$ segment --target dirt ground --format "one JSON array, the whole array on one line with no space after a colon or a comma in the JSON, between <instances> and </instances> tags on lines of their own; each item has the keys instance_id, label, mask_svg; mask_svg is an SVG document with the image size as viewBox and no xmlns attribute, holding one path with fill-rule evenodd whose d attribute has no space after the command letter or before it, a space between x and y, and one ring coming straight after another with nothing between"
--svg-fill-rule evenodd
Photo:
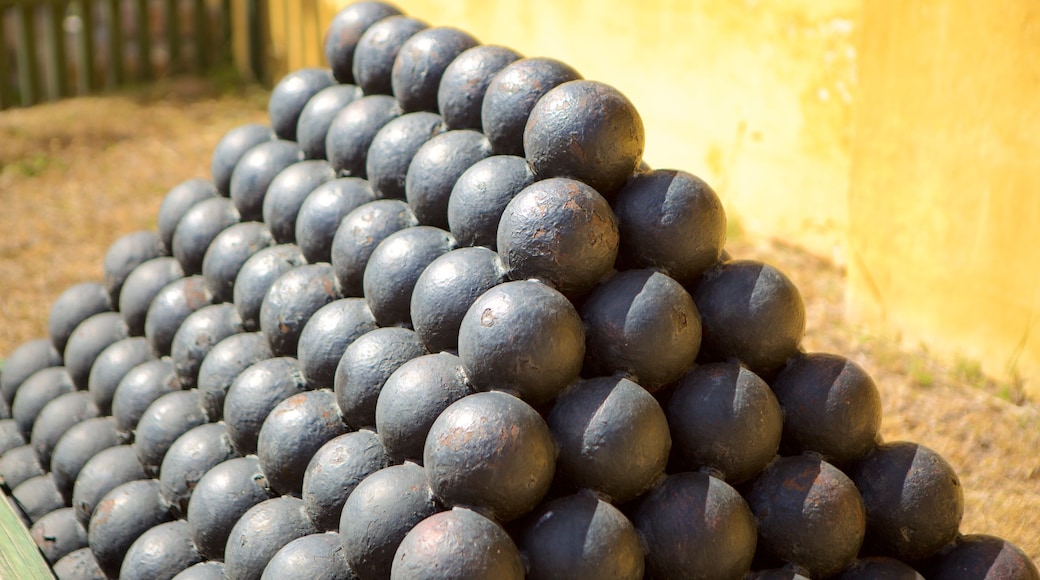
<instances>
[{"instance_id":1,"label":"dirt ground","mask_svg":"<svg viewBox=\"0 0 1040 580\"><path fill-rule=\"evenodd\" d=\"M84 98L0 114L0 314L0 360L25 341L45 335L48 310L60 292L76 282L101 280L103 253L116 238L139 229L154 229L160 201L169 189L185 179L208 176L212 150L225 131L247 122L265 122L265 93L251 89L220 89L201 81L179 81L116 96ZM801 289L809 317L805 349L843 354L861 364L876 380L884 405L883 439L916 441L937 451L955 467L965 490L965 513L961 532L997 534L1017 544L1036 562L1040 556L1040 403L1026 399L1016 384L1000 384L986 378L970 360L940 361L918 345L901 345L897 337L878 336L849 324L843 317L844 272L830 262L778 241L748 239L733 225L728 250L736 257L760 259L782 268Z\"/></svg>"}]
</instances>

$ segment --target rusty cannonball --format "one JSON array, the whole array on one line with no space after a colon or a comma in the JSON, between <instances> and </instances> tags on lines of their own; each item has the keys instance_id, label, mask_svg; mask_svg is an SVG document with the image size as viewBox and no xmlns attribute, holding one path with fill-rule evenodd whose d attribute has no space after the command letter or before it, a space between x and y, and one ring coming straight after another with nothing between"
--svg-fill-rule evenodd
<instances>
[{"instance_id":1,"label":"rusty cannonball","mask_svg":"<svg viewBox=\"0 0 1040 580\"><path fill-rule=\"evenodd\" d=\"M986 580L1037 580L1040 576L1037 567L1021 549L998 537L980 534L971 534L959 538L954 545L940 554L932 564L927 575L928 579L947 580L967 578Z\"/></svg>"},{"instance_id":2,"label":"rusty cannonball","mask_svg":"<svg viewBox=\"0 0 1040 580\"><path fill-rule=\"evenodd\" d=\"M702 351L699 357L706 362L735 358L747 365L749 369L768 381L792 357L796 355L805 330L806 318L804 303L798 290L786 276L773 266L752 260L736 260L716 265L703 275L693 294L702 321Z\"/></svg>"},{"instance_id":3,"label":"rusty cannonball","mask_svg":"<svg viewBox=\"0 0 1040 580\"><path fill-rule=\"evenodd\" d=\"M502 215L509 203L519 192L534 182L534 175L524 158L512 155L495 155L474 163L457 179L448 199L447 216L449 228L461 246L485 246L496 250L498 225Z\"/></svg>"},{"instance_id":4,"label":"rusty cannonball","mask_svg":"<svg viewBox=\"0 0 1040 580\"><path fill-rule=\"evenodd\" d=\"M606 200L592 187L574 179L552 178L536 182L519 193L506 206L498 226L497 247L512 279L538 278L568 296L580 295L590 290L613 268L619 240L616 217Z\"/></svg>"},{"instance_id":5,"label":"rusty cannonball","mask_svg":"<svg viewBox=\"0 0 1040 580\"><path fill-rule=\"evenodd\" d=\"M597 81L575 80L559 85L549 91L535 104L524 130L524 153L539 178L565 177L583 181L606 196L611 197L623 186L640 164L645 143L645 137L642 119L632 103L614 87Z\"/></svg>"},{"instance_id":6,"label":"rusty cannonball","mask_svg":"<svg viewBox=\"0 0 1040 580\"><path fill-rule=\"evenodd\" d=\"M614 207L619 222L620 240L618 261L620 268L659 268L684 285L694 284L703 272L719 261L726 238L726 217L721 201L708 184L690 173L672 170L654 170L634 176L618 194Z\"/></svg>"},{"instance_id":7,"label":"rusty cannonball","mask_svg":"<svg viewBox=\"0 0 1040 580\"><path fill-rule=\"evenodd\" d=\"M704 473L687 472L671 475L637 502L632 519L647 551L646 559L647 577L660 579L675 578L741 578L749 571L756 549L755 519L738 492L723 481Z\"/></svg>"},{"instance_id":8,"label":"rusty cannonball","mask_svg":"<svg viewBox=\"0 0 1040 580\"><path fill-rule=\"evenodd\" d=\"M667 405L668 423L671 429L675 462L680 468L692 470L705 467L717 471L723 479L732 484L741 483L755 476L772 461L779 448L784 417L775 397L768 384L749 370L734 362L706 364L696 367L680 378Z\"/></svg>"},{"instance_id":9,"label":"rusty cannonball","mask_svg":"<svg viewBox=\"0 0 1040 580\"><path fill-rule=\"evenodd\" d=\"M753 480L745 496L758 525L758 547L765 554L805 570L809 577L828 577L846 568L856 557L863 542L866 526L864 503L852 480L834 466L820 459L808 456L795 456L778 459Z\"/></svg>"},{"instance_id":10,"label":"rusty cannonball","mask_svg":"<svg viewBox=\"0 0 1040 580\"><path fill-rule=\"evenodd\" d=\"M359 39L354 52L353 67L354 82L368 95L392 95L391 75L394 62L402 45L415 34L429 27L426 23L418 19L402 15L386 17L370 26Z\"/></svg>"},{"instance_id":11,"label":"rusty cannonball","mask_svg":"<svg viewBox=\"0 0 1040 580\"><path fill-rule=\"evenodd\" d=\"M817 453L833 464L843 465L861 458L874 447L881 421L881 398L875 383L862 367L844 356L821 353L799 354L790 361L771 384L784 414L784 432L782 444L785 455L809 452Z\"/></svg>"},{"instance_id":12,"label":"rusty cannonball","mask_svg":"<svg viewBox=\"0 0 1040 580\"><path fill-rule=\"evenodd\" d=\"M326 30L323 46L326 59L336 80L342 83L355 83L353 68L357 50L360 40L368 29L381 20L401 14L400 10L390 3L377 1L362 1L349 4L335 15Z\"/></svg>"},{"instance_id":13,"label":"rusty cannonball","mask_svg":"<svg viewBox=\"0 0 1040 580\"><path fill-rule=\"evenodd\" d=\"M459 330L459 355L477 389L492 389L508 391L536 405L549 401L579 376L585 351L585 335L580 317L572 304L558 291L537 281L521 280L497 285L480 296L470 307L463 318Z\"/></svg>"},{"instance_id":14,"label":"rusty cannonball","mask_svg":"<svg viewBox=\"0 0 1040 580\"><path fill-rule=\"evenodd\" d=\"M452 580L460 578L493 578L497 580L519 580L525 577L524 566L518 549L509 535L498 523L472 510L457 507L451 510L432 515L415 526L402 540L394 556L390 574L390 580L408 580L419 577L431 580Z\"/></svg>"},{"instance_id":15,"label":"rusty cannonball","mask_svg":"<svg viewBox=\"0 0 1040 580\"><path fill-rule=\"evenodd\" d=\"M451 62L445 70L440 82L437 95L438 109L449 129L466 129L481 130L481 119L482 105L487 88L493 78L502 68L519 59L521 55L513 50L502 46L484 45L471 48L463 52Z\"/></svg>"},{"instance_id":16,"label":"rusty cannonball","mask_svg":"<svg viewBox=\"0 0 1040 580\"><path fill-rule=\"evenodd\" d=\"M546 494L552 481L555 467L556 449L552 434L545 422L535 409L514 396L499 392L484 392L470 395L453 403L434 422L427 437L423 456L425 469L434 494L446 506L471 506L485 510L501 522L507 522L531 511Z\"/></svg>"},{"instance_id":17,"label":"rusty cannonball","mask_svg":"<svg viewBox=\"0 0 1040 580\"><path fill-rule=\"evenodd\" d=\"M395 59L391 74L391 83L393 94L405 112L425 111L436 112L438 105L437 99L440 82L449 64L465 51L479 44L477 40L467 33L453 27L435 27L421 30L410 37L400 48Z\"/></svg>"},{"instance_id":18,"label":"rusty cannonball","mask_svg":"<svg viewBox=\"0 0 1040 580\"><path fill-rule=\"evenodd\" d=\"M894 442L880 445L862 459L851 475L862 496L867 516L867 540L870 546L887 555L903 560L920 560L935 553L957 537L964 508L963 490L958 477L947 461L927 447L909 442Z\"/></svg>"},{"instance_id":19,"label":"rusty cannonball","mask_svg":"<svg viewBox=\"0 0 1040 580\"><path fill-rule=\"evenodd\" d=\"M567 64L551 58L523 58L505 66L489 81L481 106L481 128L488 137L496 154L524 156L524 129L532 110L540 98L553 88L563 83L581 78L580 74Z\"/></svg>"},{"instance_id":20,"label":"rusty cannonball","mask_svg":"<svg viewBox=\"0 0 1040 580\"><path fill-rule=\"evenodd\" d=\"M559 395L546 420L559 448L558 469L575 487L592 489L611 499L615 503L625 503L647 490L664 473L672 443L665 414L654 397L639 385L627 379L615 376L580 380Z\"/></svg>"},{"instance_id":21,"label":"rusty cannonball","mask_svg":"<svg viewBox=\"0 0 1040 580\"><path fill-rule=\"evenodd\" d=\"M836 576L836 580L924 580L923 576L910 566L896 559L885 557L867 557L855 560L851 565Z\"/></svg>"}]
</instances>

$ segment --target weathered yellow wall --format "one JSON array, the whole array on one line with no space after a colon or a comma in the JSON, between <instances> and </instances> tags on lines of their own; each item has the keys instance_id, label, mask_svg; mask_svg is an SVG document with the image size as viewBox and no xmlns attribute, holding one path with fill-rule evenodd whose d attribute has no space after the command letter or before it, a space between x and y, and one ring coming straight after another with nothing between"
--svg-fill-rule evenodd
<instances>
[{"instance_id":1,"label":"weathered yellow wall","mask_svg":"<svg viewBox=\"0 0 1040 580\"><path fill-rule=\"evenodd\" d=\"M994 0L989 2L873 0L864 4L858 99L849 201L849 312L861 319L902 332L902 336L983 361L983 368L1000 377L1017 371L1033 394L1040 393L1040 126L1040 5L1023 0Z\"/></svg>"}]
</instances>

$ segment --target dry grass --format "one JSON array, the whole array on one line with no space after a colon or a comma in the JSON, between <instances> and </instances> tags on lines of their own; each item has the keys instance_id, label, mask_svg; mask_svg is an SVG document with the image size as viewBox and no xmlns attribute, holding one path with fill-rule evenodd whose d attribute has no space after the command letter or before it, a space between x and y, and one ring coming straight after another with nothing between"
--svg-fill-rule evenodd
<instances>
[{"instance_id":1,"label":"dry grass","mask_svg":"<svg viewBox=\"0 0 1040 580\"><path fill-rule=\"evenodd\" d=\"M101 279L103 253L115 239L136 229L153 228L161 198L173 185L191 177L208 177L211 151L224 132L239 124L265 120L265 94L239 90L221 93L203 82L180 81L136 94L84 99L0 113L0 307L5 319L0 328L0 359L26 340L44 335L48 309L60 292L73 283ZM760 259L781 267L802 290L810 316L805 348L848 355L871 372L881 390L885 415L882 431L885 440L912 440L933 448L949 460L964 483L966 505L963 532L1001 535L1023 548L1034 560L1040 559L1040 408L1035 402L1026 401L1017 385L989 382L970 361L940 361L918 346L902 347L895 337L875 337L858 330L843 319L843 272L830 263L780 243L748 240L736 235L728 247L735 256Z\"/></svg>"}]
</instances>

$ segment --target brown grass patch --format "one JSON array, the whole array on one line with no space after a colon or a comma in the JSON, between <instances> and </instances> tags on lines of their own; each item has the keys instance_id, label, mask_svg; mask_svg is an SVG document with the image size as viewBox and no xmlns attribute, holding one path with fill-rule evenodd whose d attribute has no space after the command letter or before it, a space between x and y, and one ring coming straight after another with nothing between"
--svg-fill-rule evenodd
<instances>
[{"instance_id":1,"label":"brown grass patch","mask_svg":"<svg viewBox=\"0 0 1040 580\"><path fill-rule=\"evenodd\" d=\"M161 199L172 186L191 177L208 177L211 152L224 132L246 122L264 122L266 95L253 91L222 93L199 81L177 81L146 92L77 100L0 113L0 306L5 318L0 328L0 359L26 340L45 335L48 310L61 291L77 282L101 279L103 253L116 238L138 229L153 229ZM844 272L831 263L779 242L745 240L735 227L729 250L737 257L760 259L781 267L803 292L809 316L806 349L847 355L870 371L881 390L885 416L882 433L886 440L913 440L938 451L954 466L964 484L966 504L963 532L999 534L1020 546L1036 561L1040 555L1040 407L1024 398L1016 385L995 383L982 375L971 361L940 361L918 345L900 345L897 337L876 337L846 322L843 313Z\"/></svg>"}]
</instances>

